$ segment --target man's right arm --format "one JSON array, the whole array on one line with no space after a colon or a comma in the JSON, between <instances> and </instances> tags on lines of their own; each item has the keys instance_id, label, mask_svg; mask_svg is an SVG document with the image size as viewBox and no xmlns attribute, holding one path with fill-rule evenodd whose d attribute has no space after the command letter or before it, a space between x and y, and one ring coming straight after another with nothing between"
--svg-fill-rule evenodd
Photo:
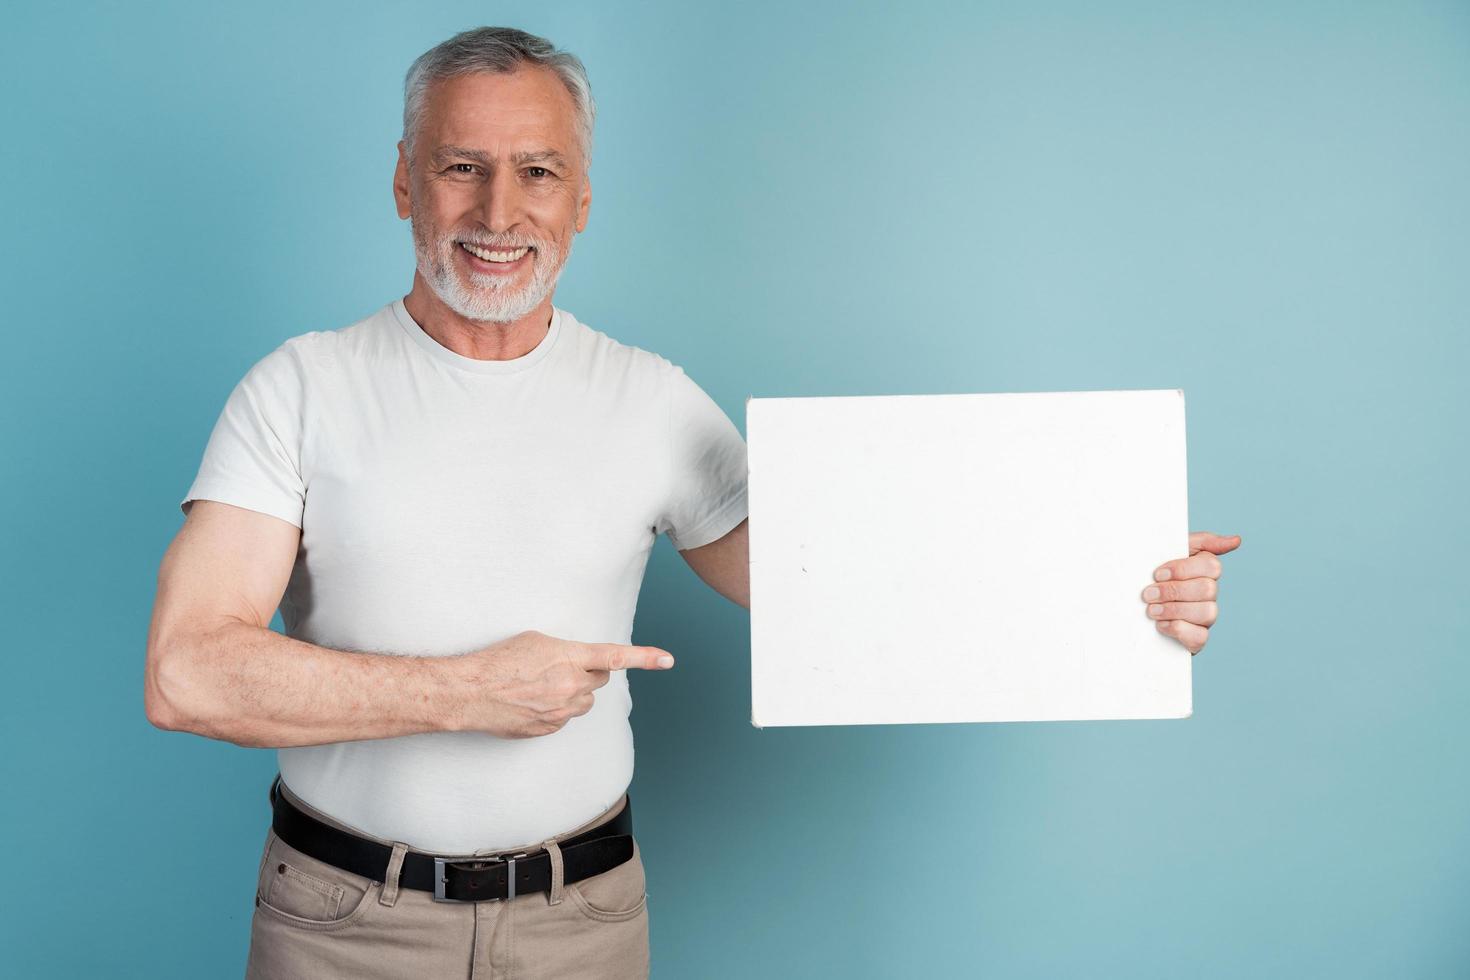
<instances>
[{"instance_id":1,"label":"man's right arm","mask_svg":"<svg viewBox=\"0 0 1470 980\"><path fill-rule=\"evenodd\" d=\"M145 710L152 725L168 730L185 731L249 747L288 747L377 738L456 729L471 678L464 657L407 656L338 651L281 635L268 626L288 583L300 540L300 528L278 518L216 501L200 499L191 504L186 521L163 557L148 641L145 674Z\"/></svg>"},{"instance_id":2,"label":"man's right arm","mask_svg":"<svg viewBox=\"0 0 1470 980\"><path fill-rule=\"evenodd\" d=\"M249 747L288 747L382 738L437 731L477 731L510 739L548 735L593 707L595 690L607 683L611 669L670 669L674 658L663 648L561 639L531 629L462 655L424 656L337 651L276 633L268 627L288 582L300 542L300 529L288 521L222 502L194 499L184 525L164 555L148 640L144 707L151 723L163 729L189 732Z\"/></svg>"}]
</instances>

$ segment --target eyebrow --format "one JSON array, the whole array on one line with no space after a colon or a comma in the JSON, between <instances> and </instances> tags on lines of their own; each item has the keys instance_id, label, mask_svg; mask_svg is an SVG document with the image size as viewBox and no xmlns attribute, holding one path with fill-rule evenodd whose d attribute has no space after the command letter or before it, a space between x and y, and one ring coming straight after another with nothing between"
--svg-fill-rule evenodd
<instances>
[{"instance_id":1,"label":"eyebrow","mask_svg":"<svg viewBox=\"0 0 1470 980\"><path fill-rule=\"evenodd\" d=\"M519 152L511 155L510 162L517 165L546 162L563 169L570 169L569 162L558 152L550 148ZM452 145L445 145L437 148L431 155L431 159L437 162L453 157L462 157L488 166L493 162L493 158L485 152L471 148Z\"/></svg>"}]
</instances>

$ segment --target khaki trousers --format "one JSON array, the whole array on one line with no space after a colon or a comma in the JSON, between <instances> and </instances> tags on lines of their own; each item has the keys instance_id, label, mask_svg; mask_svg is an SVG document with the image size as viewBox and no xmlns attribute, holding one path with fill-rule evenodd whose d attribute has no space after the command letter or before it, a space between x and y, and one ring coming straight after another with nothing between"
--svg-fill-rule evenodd
<instances>
[{"instance_id":1,"label":"khaki trousers","mask_svg":"<svg viewBox=\"0 0 1470 980\"><path fill-rule=\"evenodd\" d=\"M471 980L647 980L649 969L648 920L644 870L636 839L631 860L580 882L564 883L559 842L612 819L626 804L626 795L603 814L547 841L531 842L504 852L549 850L553 867L552 891L517 895L514 899L465 903L437 903L429 892L399 887L398 877L406 844L371 838L395 850L382 882L356 875L297 851L268 830L260 863L246 972L246 980L316 980L394 978ZM305 804L281 781L278 788L294 805L325 823L366 836Z\"/></svg>"}]
</instances>

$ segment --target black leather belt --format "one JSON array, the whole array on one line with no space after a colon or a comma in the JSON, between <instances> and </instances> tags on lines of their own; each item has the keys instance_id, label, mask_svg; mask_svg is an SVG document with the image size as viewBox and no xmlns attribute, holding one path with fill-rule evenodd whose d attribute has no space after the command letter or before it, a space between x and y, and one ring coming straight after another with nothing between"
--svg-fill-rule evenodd
<instances>
[{"instance_id":1,"label":"black leather belt","mask_svg":"<svg viewBox=\"0 0 1470 980\"><path fill-rule=\"evenodd\" d=\"M525 893L551 890L551 855L542 847L534 851L461 857L444 857L408 850L405 854L399 878L400 886L430 892L437 901L471 902L508 899ZM277 788L278 774L270 786L274 832L288 845L312 857L373 881L384 881L393 848L328 825L295 807ZM633 854L631 799L610 821L558 843L564 863L564 882L575 882L597 875L630 860Z\"/></svg>"}]
</instances>

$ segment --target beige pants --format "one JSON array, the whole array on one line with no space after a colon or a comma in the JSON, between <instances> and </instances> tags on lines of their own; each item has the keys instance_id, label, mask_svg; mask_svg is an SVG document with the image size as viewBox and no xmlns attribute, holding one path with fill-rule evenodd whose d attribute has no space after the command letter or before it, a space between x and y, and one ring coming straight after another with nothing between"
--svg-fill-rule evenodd
<instances>
[{"instance_id":1,"label":"beige pants","mask_svg":"<svg viewBox=\"0 0 1470 980\"><path fill-rule=\"evenodd\" d=\"M259 870L246 973L247 980L385 978L503 980L593 980L646 980L649 972L648 920L644 869L636 840L632 859L601 874L574 883L564 883L558 842L610 820L627 804L625 795L605 813L548 841L530 843L506 851L548 849L553 863L552 891L517 895L514 899L468 903L436 903L431 893L397 886L405 844L373 838L395 850L382 882L347 872L294 849L268 830ZM306 813L338 828L361 834L302 802L281 782L277 790Z\"/></svg>"}]
</instances>

